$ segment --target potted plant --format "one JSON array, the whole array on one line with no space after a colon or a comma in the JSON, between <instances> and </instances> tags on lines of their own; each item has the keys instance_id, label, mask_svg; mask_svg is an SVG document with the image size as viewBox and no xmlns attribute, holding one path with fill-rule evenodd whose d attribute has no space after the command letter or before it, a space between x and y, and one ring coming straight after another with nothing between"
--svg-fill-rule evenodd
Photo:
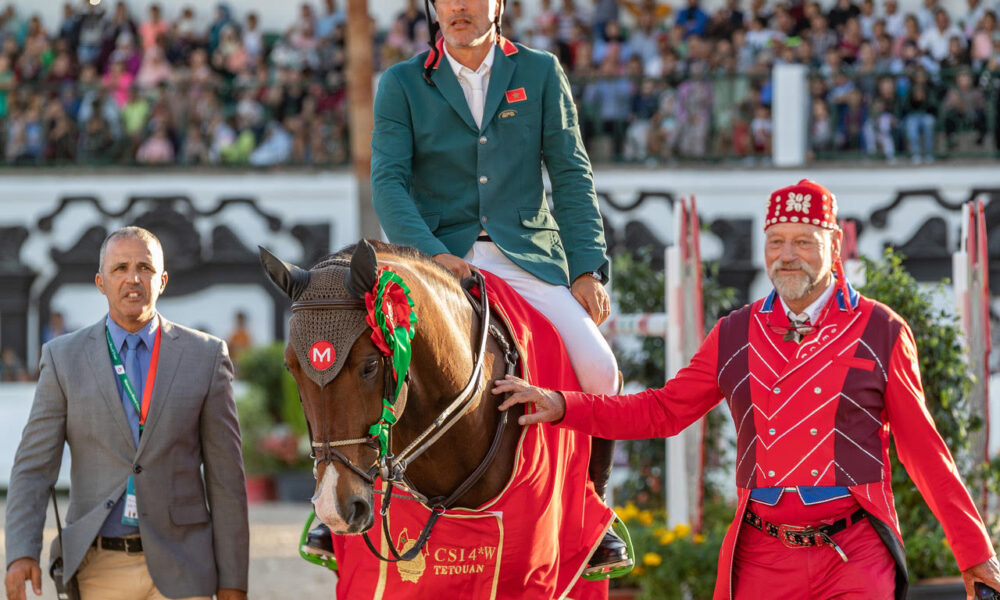
<instances>
[{"instance_id":1,"label":"potted plant","mask_svg":"<svg viewBox=\"0 0 1000 600\"><path fill-rule=\"evenodd\" d=\"M271 472L277 499L284 501L308 501L313 494L314 484L309 456L309 442L306 422L295 381L284 367L284 343L276 343L249 349L241 355L239 365L246 382L261 393L264 400L263 409L269 422L251 439L244 442L245 453L262 455Z\"/></svg>"},{"instance_id":2,"label":"potted plant","mask_svg":"<svg viewBox=\"0 0 1000 600\"><path fill-rule=\"evenodd\" d=\"M244 467L246 474L247 495L250 502L273 500L275 496L273 476L278 468L277 462L260 448L260 441L273 425L273 421L270 417L265 406L264 392L256 386L247 386L246 391L237 398L237 407L241 431Z\"/></svg>"}]
</instances>

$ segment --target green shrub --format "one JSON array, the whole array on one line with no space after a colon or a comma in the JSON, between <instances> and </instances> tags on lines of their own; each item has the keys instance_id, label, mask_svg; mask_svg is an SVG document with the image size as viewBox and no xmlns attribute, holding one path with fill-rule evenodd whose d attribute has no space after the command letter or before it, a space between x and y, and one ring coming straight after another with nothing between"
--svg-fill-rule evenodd
<instances>
[{"instance_id":1,"label":"green shrub","mask_svg":"<svg viewBox=\"0 0 1000 600\"><path fill-rule=\"evenodd\" d=\"M719 549L734 512L734 506L725 501L721 489L716 489L710 481L720 479L706 476L702 531L695 535L687 524L671 529L666 528L664 485L665 444L663 438L624 442L634 476L617 490L615 497L630 501L615 509L626 522L632 537L637 565L631 574L611 581L614 587L639 587L643 600L694 599L711 599L716 577ZM619 254L614 259L614 299L619 314L664 312L665 273L653 269L651 249L645 248L634 254ZM625 380L657 389L664 384L665 350L663 338L644 337L635 351L626 351L621 347L614 348ZM706 331L714 325L716 318L734 306L736 297L734 288L721 286L717 281L718 265L706 263L703 276L703 303ZM731 471L732 448L708 443L705 458L706 473ZM728 418L722 411L714 410L708 414L707 440L723 440L722 430ZM731 480L725 477L724 485L732 485Z\"/></svg>"},{"instance_id":2,"label":"green shrub","mask_svg":"<svg viewBox=\"0 0 1000 600\"><path fill-rule=\"evenodd\" d=\"M274 426L274 422L268 413L263 390L256 386L247 386L246 392L237 399L237 407L239 418L242 441L244 467L248 476L272 475L280 469L280 465L276 458L262 449L262 441L267 434Z\"/></svg>"},{"instance_id":3,"label":"green shrub","mask_svg":"<svg viewBox=\"0 0 1000 600\"><path fill-rule=\"evenodd\" d=\"M304 470L312 467L312 463L308 456L308 431L294 378L284 369L284 346L281 342L249 349L241 354L238 366L238 376L248 384L246 394L239 399L238 407L243 438L244 462L249 474L271 474L287 469Z\"/></svg>"},{"instance_id":4,"label":"green shrub","mask_svg":"<svg viewBox=\"0 0 1000 600\"><path fill-rule=\"evenodd\" d=\"M961 334L954 311L949 302L946 309L935 308L933 300L936 296L950 299L950 290L944 281L931 288L921 286L902 266L903 257L890 248L885 250L882 263L863 257L867 282L858 290L866 296L884 303L906 320L913 332L919 354L919 365L927 406L942 437L955 457L960 474L973 489L982 484L995 488L1000 480L1000 472L995 465L978 464L971 454L971 435L983 427L983 420L972 411L967 397L973 381L968 371ZM898 461L894 443L891 449L893 493L903 535L911 579L916 579L956 574L957 567L939 523Z\"/></svg>"},{"instance_id":5,"label":"green shrub","mask_svg":"<svg viewBox=\"0 0 1000 600\"><path fill-rule=\"evenodd\" d=\"M663 511L641 510L631 502L615 509L630 531L637 565L630 574L614 582L616 587L634 586L640 588L640 600L708 600L712 597L716 579L719 551L734 510L733 506L717 498L706 502L704 509L705 525L701 533L694 533L689 525L683 524L668 529Z\"/></svg>"},{"instance_id":6,"label":"green shrub","mask_svg":"<svg viewBox=\"0 0 1000 600\"><path fill-rule=\"evenodd\" d=\"M263 392L266 409L275 423L286 423L297 434L307 434L306 422L299 398L295 380L284 367L284 343L278 342L268 345L255 347L247 350L241 354L238 366L238 376L244 381L259 388Z\"/></svg>"},{"instance_id":7,"label":"green shrub","mask_svg":"<svg viewBox=\"0 0 1000 600\"><path fill-rule=\"evenodd\" d=\"M634 253L621 253L614 257L613 271L615 275L613 294L618 314L665 312L665 273L652 268L652 247L645 247ZM616 493L622 497L630 499L643 508L657 508L666 505L662 482L665 459L665 444L663 439L624 441L629 458L629 467L639 476L624 483ZM634 351L627 351L617 344L614 349L625 381L634 382L650 388L662 387L664 382L666 355L664 339L659 337L642 337L639 348ZM717 318L735 306L736 289L718 284L718 264L705 262L703 277L703 303L706 332L714 325ZM714 444L706 447L706 471L725 469L727 460L731 460L731 449ZM721 429L726 426L727 417L720 410L712 410L708 416L707 440L723 440ZM706 497L719 493L706 478Z\"/></svg>"}]
</instances>

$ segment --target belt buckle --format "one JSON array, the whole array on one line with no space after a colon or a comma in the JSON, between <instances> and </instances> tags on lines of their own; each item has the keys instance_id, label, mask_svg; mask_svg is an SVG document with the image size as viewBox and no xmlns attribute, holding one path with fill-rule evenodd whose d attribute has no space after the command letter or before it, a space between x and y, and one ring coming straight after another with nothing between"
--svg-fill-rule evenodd
<instances>
[{"instance_id":1,"label":"belt buckle","mask_svg":"<svg viewBox=\"0 0 1000 600\"><path fill-rule=\"evenodd\" d=\"M784 545L789 548L806 547L825 542L822 538L822 533L812 527L785 525L783 524L778 526L778 530L779 538ZM798 541L791 536L799 537L803 541ZM812 541L811 545L808 541Z\"/></svg>"},{"instance_id":2,"label":"belt buckle","mask_svg":"<svg viewBox=\"0 0 1000 600\"><path fill-rule=\"evenodd\" d=\"M129 556L133 555L142 554L141 543L141 537L135 537L133 538L122 538L124 545L124 550L125 554ZM133 547L138 547L138 549L133 550Z\"/></svg>"}]
</instances>

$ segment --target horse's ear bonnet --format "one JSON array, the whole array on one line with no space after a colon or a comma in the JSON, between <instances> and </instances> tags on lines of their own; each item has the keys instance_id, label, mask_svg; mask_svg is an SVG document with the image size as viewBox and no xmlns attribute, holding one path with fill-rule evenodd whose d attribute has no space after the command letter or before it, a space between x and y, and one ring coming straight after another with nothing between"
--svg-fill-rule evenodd
<instances>
[{"instance_id":1,"label":"horse's ear bonnet","mask_svg":"<svg viewBox=\"0 0 1000 600\"><path fill-rule=\"evenodd\" d=\"M262 246L258 246L261 263L268 275L278 288L285 292L292 301L297 301L310 282L310 273L296 266L279 259Z\"/></svg>"},{"instance_id":2,"label":"horse's ear bonnet","mask_svg":"<svg viewBox=\"0 0 1000 600\"><path fill-rule=\"evenodd\" d=\"M343 367L351 349L361 334L371 330L365 321L366 310L359 308L348 310L300 310L293 313L289 323L289 339L303 373L320 386L324 386L335 378ZM325 260L308 271L282 261L261 247L261 261L270 278L294 301L338 298L343 299L357 297L347 286L353 262L339 258ZM318 369L310 359L314 344L321 341L332 343L334 350L333 362L325 369ZM374 252L365 241L373 266L377 269ZM362 244L358 244L355 256L361 253Z\"/></svg>"},{"instance_id":3,"label":"horse's ear bonnet","mask_svg":"<svg viewBox=\"0 0 1000 600\"><path fill-rule=\"evenodd\" d=\"M350 265L350 271L346 285L348 292L355 298L364 299L366 293L373 291L378 281L378 267L375 252L367 240L362 239L358 244L352 257Z\"/></svg>"}]
</instances>

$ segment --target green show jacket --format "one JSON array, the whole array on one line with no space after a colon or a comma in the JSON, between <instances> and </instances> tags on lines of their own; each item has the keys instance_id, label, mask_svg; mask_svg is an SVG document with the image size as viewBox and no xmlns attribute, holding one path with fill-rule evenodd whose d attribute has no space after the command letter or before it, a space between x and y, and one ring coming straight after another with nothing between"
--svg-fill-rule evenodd
<instances>
[{"instance_id":1,"label":"green show jacket","mask_svg":"<svg viewBox=\"0 0 1000 600\"><path fill-rule=\"evenodd\" d=\"M424 70L431 60L430 51L393 66L381 75L374 104L371 174L374 207L390 243L411 246L431 256L444 252L464 257L483 229L511 261L546 283L566 285L585 272L600 271L605 283L610 275L603 224L596 199L592 168L580 137L577 115L567 78L554 55L528 48L501 38L496 46L481 126L477 128L457 78L444 57L442 41L438 42L439 55L432 72L433 87L423 79ZM551 180L553 210L548 208L542 177L543 161Z\"/></svg>"}]
</instances>

